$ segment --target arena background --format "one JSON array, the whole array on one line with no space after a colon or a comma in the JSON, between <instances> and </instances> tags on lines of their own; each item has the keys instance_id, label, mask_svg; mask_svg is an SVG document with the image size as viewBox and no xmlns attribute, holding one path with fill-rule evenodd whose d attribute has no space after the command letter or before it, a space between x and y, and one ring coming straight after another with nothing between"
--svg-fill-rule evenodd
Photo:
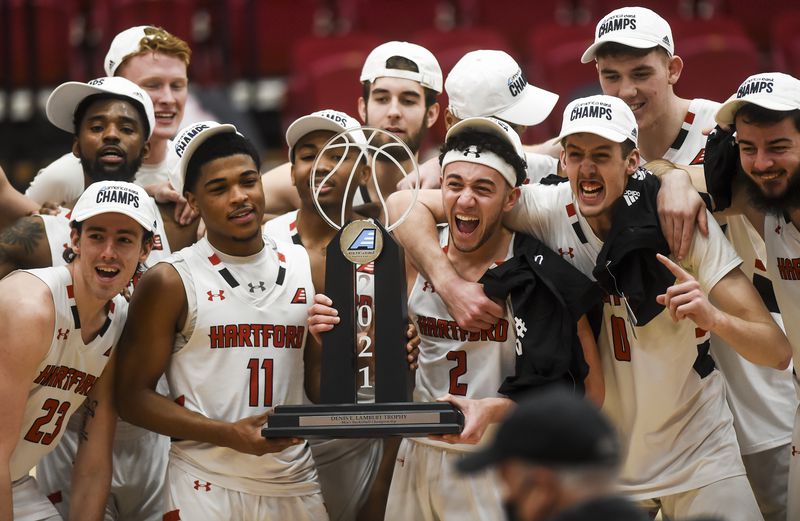
<instances>
[{"instance_id":1,"label":"arena background","mask_svg":"<svg viewBox=\"0 0 800 521\"><path fill-rule=\"evenodd\" d=\"M335 108L356 116L356 100L360 94L359 73L367 52L383 41L398 39L417 43L433 51L446 75L463 53L480 48L507 50L522 65L530 82L561 94L560 102L547 122L530 129L525 142L534 143L557 134L563 108L572 98L600 91L593 64L580 64L580 55L591 42L596 21L607 12L629 4L653 8L671 23L677 51L686 64L676 93L684 98L702 97L723 102L746 76L759 71L779 70L800 77L800 3L796 0L642 0L630 2L611 0L0 0L0 163L17 189L24 189L39 169L69 150L71 137L48 123L43 108L48 95L59 83L103 76L102 60L115 33L134 25L159 25L187 41L194 52L189 70L191 101L186 116L209 114L221 121L232 121L258 144L268 167L285 160L284 130L294 118L320 108ZM441 118L427 138L428 148L441 142L443 125ZM448 104L444 94L439 103Z\"/></svg>"}]
</instances>

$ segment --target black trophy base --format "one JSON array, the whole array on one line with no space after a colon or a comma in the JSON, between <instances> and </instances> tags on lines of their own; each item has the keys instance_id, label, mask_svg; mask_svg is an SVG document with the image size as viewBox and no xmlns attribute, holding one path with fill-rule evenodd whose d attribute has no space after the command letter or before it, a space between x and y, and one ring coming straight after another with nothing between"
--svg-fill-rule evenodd
<instances>
[{"instance_id":1,"label":"black trophy base","mask_svg":"<svg viewBox=\"0 0 800 521\"><path fill-rule=\"evenodd\" d=\"M262 435L267 438L286 437L315 438L371 438L395 436L416 437L432 434L456 434L462 432L464 421L463 413L450 404L441 402L425 403L396 403L278 406L269 414L266 427L262 429Z\"/></svg>"}]
</instances>

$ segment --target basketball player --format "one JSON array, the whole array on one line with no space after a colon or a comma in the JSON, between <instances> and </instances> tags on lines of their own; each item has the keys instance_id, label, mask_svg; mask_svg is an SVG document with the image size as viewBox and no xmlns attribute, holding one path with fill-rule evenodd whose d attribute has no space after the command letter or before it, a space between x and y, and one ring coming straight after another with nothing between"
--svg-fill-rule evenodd
<instances>
[{"instance_id":1,"label":"basketball player","mask_svg":"<svg viewBox=\"0 0 800 521\"><path fill-rule=\"evenodd\" d=\"M547 118L558 100L558 95L528 83L521 68L511 56L500 50L476 50L466 54L454 65L445 82L445 91L448 95L449 105L443 113L446 130L462 119L473 117L494 117L507 123L522 137L528 126L539 124ZM526 152L528 182L536 182L549 175L558 174L558 158L533 152ZM420 166L421 188L439 188L441 172L437 158L432 158ZM412 188L415 176L409 176L399 183L398 189Z\"/></svg>"},{"instance_id":2,"label":"basketball player","mask_svg":"<svg viewBox=\"0 0 800 521\"><path fill-rule=\"evenodd\" d=\"M0 519L22 521L63 519L50 501L37 490L35 480L27 474L44 456L58 445L71 416L86 402L85 422L81 428L82 445L76 456L73 474L73 499L70 519L102 520L112 472L111 450L116 414L112 399L113 351L125 320L128 303L119 294L129 283L137 267L149 254L155 222L155 209L143 189L130 183L102 182L93 185L77 202L71 216L71 248L74 258L67 266L18 271L0 281L0 321L3 331L10 332L0 347L2 354L0 386L4 395L0 433L2 468L0 475Z\"/></svg>"},{"instance_id":3,"label":"basketball player","mask_svg":"<svg viewBox=\"0 0 800 521\"><path fill-rule=\"evenodd\" d=\"M800 235L797 230L800 223L797 182L800 169L800 80L786 74L774 72L757 74L746 79L731 98L721 106L715 120L722 126L735 128L738 149L731 147L729 152L737 156L743 173L713 171L706 174L728 174L732 176L733 204L731 212L743 212L765 242L767 258L766 267L774 286L787 334L793 346L795 369L800 359L800 340L797 273L800 255ZM790 471L788 493L788 519L796 519L800 514L800 463L797 456L797 449L800 445L800 411L795 417L790 457Z\"/></svg>"},{"instance_id":4,"label":"basketball player","mask_svg":"<svg viewBox=\"0 0 800 521\"><path fill-rule=\"evenodd\" d=\"M442 200L447 209L449 226L440 229L440 244L462 275L475 281L494 265L509 265L511 257L538 259L534 285L547 294L541 302L532 296L518 302L497 325L478 334L465 336L457 329L441 328L436 325L454 323L430 283L408 264L409 312L421 335L419 366L416 376L415 401L447 400L462 410L466 418L462 434L403 440L395 465L385 519L499 519L502 515L500 492L494 476L467 478L457 475L452 465L481 441L485 431L511 408L513 401L504 395L515 395L535 384L514 366L523 346L535 345L540 357L546 358L536 372L538 386L567 382L582 393L585 376L587 391L602 403L602 385L595 343L586 318L582 320L583 354L573 367L579 372L569 374L552 353L581 347L575 336L577 318L600 300L593 283L537 241L515 234L501 226L501 217L513 207L519 195L518 185L526 178L524 152L517 133L504 123L492 118L469 118L451 127L441 156L444 174ZM545 302L549 308L558 308L557 302L565 302L569 333L562 337L557 315L550 315L536 305ZM558 332L553 339L525 337L526 325L532 331L541 329L544 323ZM557 293L540 288L558 287ZM537 314L541 323L530 322ZM584 357L590 368L587 377ZM556 365L565 373L551 370ZM515 380L518 384L510 385L504 381Z\"/></svg>"},{"instance_id":5,"label":"basketball player","mask_svg":"<svg viewBox=\"0 0 800 521\"><path fill-rule=\"evenodd\" d=\"M443 80L441 69L434 55L421 46L406 42L392 41L380 45L370 52L361 71L362 95L358 100L358 114L364 124L384 130L401 139L416 155L429 128L435 124L441 110L436 97L441 93ZM291 182L290 164L285 164L266 173L263 177L265 192L270 193L267 210L269 214L279 215L298 208L300 204L298 195ZM381 193L385 196L394 191L403 174L388 160L380 160L376 172ZM370 182L362 187L355 196L355 207L370 212L372 216L378 216L377 195L374 184ZM397 146L386 149L394 154L395 149L405 171L412 171L411 165ZM382 136L372 144L382 144Z\"/></svg>"},{"instance_id":6,"label":"basketball player","mask_svg":"<svg viewBox=\"0 0 800 521\"><path fill-rule=\"evenodd\" d=\"M715 127L714 116L720 103L699 98L691 100L680 98L674 90L683 71L683 61L675 54L676 46L669 23L652 10L640 7L626 7L610 12L597 23L594 43L582 55L583 64L595 61L603 94L620 97L633 110L639 129L639 148L644 159L665 159L679 165L703 165L706 139L703 130ZM780 372L748 362L727 346L719 336L711 334L711 352L726 380L728 402L734 417L734 425L748 476L766 521L786 520L786 497L791 431L790 417L797 406L790 368ZM730 216L719 221L737 253L744 260L740 268L751 279L774 318L781 323L771 283L765 270L765 246L744 216ZM679 240L688 245L691 228L678 225L680 214L695 213L690 210L680 213L687 199L683 192L674 192L668 187L660 192L664 206L677 209L662 211L663 228L674 230L673 247ZM664 176L661 181L666 185L672 181L673 176ZM704 207L699 216L705 218Z\"/></svg>"},{"instance_id":7,"label":"basketball player","mask_svg":"<svg viewBox=\"0 0 800 521\"><path fill-rule=\"evenodd\" d=\"M205 121L185 128L175 139L175 153L181 158L170 180L206 222L207 236L145 272L133 295L127 325L120 342L117 400L123 419L177 440L172 443L167 473L165 519L269 519L328 520L310 450L305 443L298 439L269 440L260 436L267 412L273 405L302 403L307 296L313 291L307 253L297 245L276 243L262 235L261 226L265 203L258 155L251 143L231 126ZM154 390L163 373L167 376L171 397L164 397Z\"/></svg>"},{"instance_id":8,"label":"basketball player","mask_svg":"<svg viewBox=\"0 0 800 521\"><path fill-rule=\"evenodd\" d=\"M167 176L177 159L169 154L169 142L180 129L188 94L188 78L187 71L191 56L191 51L187 43L161 28L150 26L137 26L122 31L113 39L103 64L107 77L118 76L128 79L142 88L151 99L154 107L155 123L150 140L150 152L136 173L135 182L144 187L160 202L178 202L174 219L182 224L188 224L193 218L178 194L167 187ZM53 202L70 207L90 182L73 154L67 154L39 172L27 190L26 195L41 205L47 202Z\"/></svg>"},{"instance_id":9,"label":"basketball player","mask_svg":"<svg viewBox=\"0 0 800 521\"><path fill-rule=\"evenodd\" d=\"M123 78L103 78L87 83L69 82L56 89L48 99L48 116L53 124L74 134L74 150L92 180L120 178L131 180L147 150L146 140L150 129L155 126L150 99L138 86ZM107 509L107 519L148 520L160 519L162 512L160 507L169 442L167 438L120 421L115 434L112 490ZM58 214L25 217L0 235L0 274L4 275L16 269L67 265L70 238L70 213L63 211ZM65 518L70 508L70 478L79 440L78 421L66 426L62 442L53 452L44 457L38 466L38 486L50 498ZM190 244L194 237L193 226L181 227L174 222L172 205L159 205L156 216L157 230L153 238L153 246L143 267L169 255L171 246L180 247Z\"/></svg>"},{"instance_id":10,"label":"basketball player","mask_svg":"<svg viewBox=\"0 0 800 521\"><path fill-rule=\"evenodd\" d=\"M604 319L599 344L606 387L605 409L616 424L628 449L622 473L622 490L634 500L655 500L669 518L700 514L722 514L731 520L762 519L746 478L723 389L724 382L707 353L706 330L716 333L752 363L784 369L790 358L787 341L767 311L747 277L737 267L740 261L713 222L708 239L696 234L687 257L679 265L662 255L658 260L670 270L659 276L651 256L660 246L649 249L646 242L659 241L655 203L655 179L638 171L637 126L631 109L617 97L595 96L576 100L566 107L560 140L564 149L561 161L570 181L556 186L528 185L523 188L520 202L507 223L541 237L550 246L572 254L563 256L585 273L602 280L610 295L603 311ZM428 274L435 274L433 285L455 284L459 277L421 229L426 206L442 217L434 192L423 193L424 203L399 229L401 242ZM637 262L656 278L644 283L632 273L613 271L623 258L619 247L626 244L644 249ZM627 242L620 240L622 227L633 231ZM635 300L624 298L626 294L640 293ZM635 222L641 226L619 226L623 222Z\"/></svg>"},{"instance_id":11,"label":"basketball player","mask_svg":"<svg viewBox=\"0 0 800 521\"><path fill-rule=\"evenodd\" d=\"M143 90L124 77L97 78L87 83L68 82L58 87L48 99L47 110L48 118L56 126L74 135L72 156L82 168L87 185L100 180L116 180L131 181L150 150L148 139L156 127L152 102ZM64 264L63 253L68 242L69 228L69 210L62 210L56 215L34 215L22 218L0 234L0 277L18 268L33 268ZM174 205L159 204L157 217L159 232L154 238L151 263L170 254L170 246L179 249L194 242L195 226L181 227L173 220Z\"/></svg>"}]
</instances>

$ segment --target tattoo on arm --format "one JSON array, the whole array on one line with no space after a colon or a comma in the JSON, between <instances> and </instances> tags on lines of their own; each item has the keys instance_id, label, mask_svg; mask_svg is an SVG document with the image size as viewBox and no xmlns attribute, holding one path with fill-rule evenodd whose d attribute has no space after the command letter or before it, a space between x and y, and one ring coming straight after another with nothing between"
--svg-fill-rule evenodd
<instances>
[{"instance_id":1,"label":"tattoo on arm","mask_svg":"<svg viewBox=\"0 0 800 521\"><path fill-rule=\"evenodd\" d=\"M11 246L21 247L27 255L33 254L39 242L45 235L45 231L44 226L40 219L30 218L22 218L1 233L0 234L0 255L4 252Z\"/></svg>"},{"instance_id":2,"label":"tattoo on arm","mask_svg":"<svg viewBox=\"0 0 800 521\"><path fill-rule=\"evenodd\" d=\"M81 425L79 433L79 443L82 443L88 440L88 433L86 428L88 423L89 419L94 417L98 402L97 400L92 400L87 398L84 402L83 407L83 412L84 416Z\"/></svg>"}]
</instances>

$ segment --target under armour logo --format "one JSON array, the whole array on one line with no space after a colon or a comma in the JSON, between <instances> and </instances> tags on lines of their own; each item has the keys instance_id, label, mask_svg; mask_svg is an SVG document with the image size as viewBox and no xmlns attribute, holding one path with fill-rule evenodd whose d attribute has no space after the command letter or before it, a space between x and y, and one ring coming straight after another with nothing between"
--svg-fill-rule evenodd
<instances>
[{"instance_id":1,"label":"under armour logo","mask_svg":"<svg viewBox=\"0 0 800 521\"><path fill-rule=\"evenodd\" d=\"M558 248L558 251L559 255L563 258L567 254L570 258L574 258L574 251L572 247L569 247L566 251L562 248Z\"/></svg>"},{"instance_id":2,"label":"under armour logo","mask_svg":"<svg viewBox=\"0 0 800 521\"><path fill-rule=\"evenodd\" d=\"M221 290L220 289L218 293L214 293L210 290L207 291L208 298L209 302L214 300L214 298L218 298L220 300L225 300L224 291L225 290Z\"/></svg>"},{"instance_id":3,"label":"under armour logo","mask_svg":"<svg viewBox=\"0 0 800 521\"><path fill-rule=\"evenodd\" d=\"M58 339L62 339L67 340L70 329L65 329L67 330L63 331L62 328L58 328L57 340Z\"/></svg>"},{"instance_id":4,"label":"under armour logo","mask_svg":"<svg viewBox=\"0 0 800 521\"><path fill-rule=\"evenodd\" d=\"M479 158L480 156L479 150L477 146L473 145L472 145L467 148L467 149L463 151L463 156L467 157L472 154L475 158Z\"/></svg>"},{"instance_id":5,"label":"under armour logo","mask_svg":"<svg viewBox=\"0 0 800 521\"><path fill-rule=\"evenodd\" d=\"M630 206L636 202L640 196L640 192L631 190L626 190L623 195L623 197L627 205Z\"/></svg>"},{"instance_id":6,"label":"under armour logo","mask_svg":"<svg viewBox=\"0 0 800 521\"><path fill-rule=\"evenodd\" d=\"M211 484L208 482L203 483L198 480L194 480L194 489L196 490L200 490L202 486L206 492L210 492L211 488Z\"/></svg>"},{"instance_id":7,"label":"under armour logo","mask_svg":"<svg viewBox=\"0 0 800 521\"><path fill-rule=\"evenodd\" d=\"M797 450L795 445L792 445L791 454L792 456L796 456L796 455L800 454L800 451Z\"/></svg>"},{"instance_id":8,"label":"under armour logo","mask_svg":"<svg viewBox=\"0 0 800 521\"><path fill-rule=\"evenodd\" d=\"M431 283L428 281L424 281L423 287L423 291L428 291L429 289L432 293L436 292L435 288L432 283Z\"/></svg>"},{"instance_id":9,"label":"under armour logo","mask_svg":"<svg viewBox=\"0 0 800 521\"><path fill-rule=\"evenodd\" d=\"M780 234L782 228L781 225L777 225L775 229L775 233L778 234Z\"/></svg>"},{"instance_id":10,"label":"under armour logo","mask_svg":"<svg viewBox=\"0 0 800 521\"><path fill-rule=\"evenodd\" d=\"M255 285L251 283L248 283L250 293L254 293L255 289L257 288L261 290L262 292L266 291L265 281L258 281L258 285Z\"/></svg>"}]
</instances>

